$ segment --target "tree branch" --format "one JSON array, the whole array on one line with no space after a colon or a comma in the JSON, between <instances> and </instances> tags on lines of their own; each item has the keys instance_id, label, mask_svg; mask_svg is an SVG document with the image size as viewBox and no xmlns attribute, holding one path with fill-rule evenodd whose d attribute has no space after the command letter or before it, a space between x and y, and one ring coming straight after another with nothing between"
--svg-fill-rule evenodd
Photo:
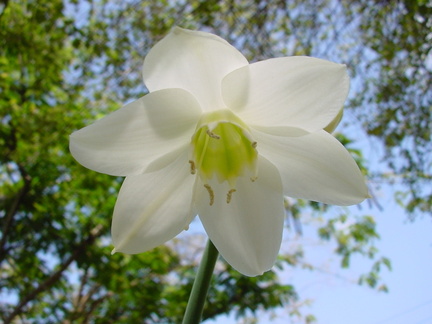
<instances>
[{"instance_id":1,"label":"tree branch","mask_svg":"<svg viewBox=\"0 0 432 324\"><path fill-rule=\"evenodd\" d=\"M13 218L17 212L20 204L23 199L30 189L31 181L31 177L22 166L18 164L18 168L24 183L23 187L19 191L12 203L5 217L2 228L2 237L0 241L0 263L4 259L7 253L7 249L5 247L7 239L8 233L11 227L13 222Z\"/></svg>"},{"instance_id":2,"label":"tree branch","mask_svg":"<svg viewBox=\"0 0 432 324\"><path fill-rule=\"evenodd\" d=\"M93 243L96 238L102 234L102 225L98 225L92 230L87 238L79 244L77 248L73 252L60 266L56 272L55 272L31 292L24 297L15 308L11 314L4 319L4 324L12 323L12 320L18 315L23 312L23 308L31 301L37 297L40 293L48 289L58 280L59 280L62 274L69 266L80 254L84 249L87 246Z\"/></svg>"}]
</instances>

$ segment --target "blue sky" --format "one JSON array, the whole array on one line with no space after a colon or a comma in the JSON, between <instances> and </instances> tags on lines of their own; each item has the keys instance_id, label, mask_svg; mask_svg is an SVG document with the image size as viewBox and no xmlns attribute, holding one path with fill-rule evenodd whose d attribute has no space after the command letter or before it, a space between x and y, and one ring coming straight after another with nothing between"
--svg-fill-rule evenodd
<instances>
[{"instance_id":1,"label":"blue sky","mask_svg":"<svg viewBox=\"0 0 432 324\"><path fill-rule=\"evenodd\" d=\"M322 271L310 271L302 269L287 269L281 276L284 282L292 284L300 295L301 301L307 301L308 305L300 309L304 315L311 314L315 316L319 324L432 324L432 218L428 215L417 215L414 221L410 221L403 208L396 204L393 196L395 191L404 188L397 185L380 184L372 183L373 194L383 210L373 207L366 201L359 206L353 206L349 208L351 215L373 215L377 224L377 232L381 238L374 243L379 250L378 255L390 258L392 265L392 270L383 269L380 273L383 283L387 285L389 292L379 292L366 286L356 284L358 277L370 269L372 264L367 258L359 256L353 258L348 269L340 269L340 260L333 252L334 244L319 241L316 235L317 226L312 222L313 218L306 214L302 216L303 234L299 239L290 234L284 236L285 242L281 250L288 248L291 240L297 240L305 250L306 260L319 267ZM348 111L344 119L349 121L341 124L342 132L355 139L353 147L360 148L365 157L370 171L388 172L386 165L382 160L383 152L380 143L365 135L353 116ZM259 314L259 324L278 324L305 323L301 320L296 320L288 316L288 309L279 309L273 319L269 314ZM233 318L220 317L215 320L205 322L205 324L232 324L243 323ZM323 215L324 220L330 215Z\"/></svg>"},{"instance_id":2,"label":"blue sky","mask_svg":"<svg viewBox=\"0 0 432 324\"><path fill-rule=\"evenodd\" d=\"M417 219L414 223L409 223L404 212L389 199L382 205L386 206L383 212L376 214L376 219L381 239L377 244L381 254L391 258L393 271L383 271L382 276L389 289L389 293L377 292L366 287L353 284L345 280L332 276L312 272L300 277L297 284L295 277L292 283L298 285L303 298L307 296L314 300L309 311L318 318L318 323L331 324L379 324L383 323L402 324L409 324L432 323L432 284L431 280L432 266L432 226L430 218ZM358 268L363 268L367 260L363 259L356 261L348 271L337 271L341 276L347 278L353 276ZM301 287L306 287L303 292Z\"/></svg>"},{"instance_id":3,"label":"blue sky","mask_svg":"<svg viewBox=\"0 0 432 324\"><path fill-rule=\"evenodd\" d=\"M343 270L338 267L338 260L332 253L333 244L323 244L318 247L306 246L307 254L314 248L316 253L322 255L314 261L319 264L321 258L329 272L310 271L298 269L289 269L285 275L289 282L295 286L302 299L309 299L311 304L302 308L303 314L314 314L317 318L317 323L324 324L423 324L432 323L432 223L430 217L426 216L418 218L415 222L409 222L403 210L395 204L391 196L385 196L380 201L384 208L382 212L374 211L381 240L376 243L381 255L391 258L393 271L382 270L381 274L389 289L388 293L378 292L365 286L355 285L355 280L361 272L371 266L367 259L360 257L356 258L349 269ZM259 320L259 324L270 323L275 324L298 323L287 316L287 310L282 309L277 311L277 317L271 320L267 314L261 314ZM206 324L229 324L240 323L233 318L220 317L216 320L204 322ZM311 239L307 228L303 239L306 241Z\"/></svg>"},{"instance_id":4,"label":"blue sky","mask_svg":"<svg viewBox=\"0 0 432 324\"><path fill-rule=\"evenodd\" d=\"M380 211L376 209L368 211L368 203L363 203L362 214L369 213L374 215L381 238L376 244L380 254L389 258L392 263L392 271L383 270L381 274L383 281L389 288L389 293L378 292L365 286L359 286L355 283L359 275L368 270L372 263L364 257L355 257L349 269L343 270L339 268L339 260L332 251L334 247L332 243L308 244L317 241L315 234L316 227L303 224L305 230L303 238L298 238L299 244L303 241L308 256L307 260L321 266L323 271L309 271L301 269L288 269L282 275L283 280L295 286L302 300L310 300L310 305L301 308L302 313L315 315L319 324L423 324L432 323L432 220L429 216L419 217L411 224L404 211L394 203L392 188L384 186L378 194L377 199L384 209ZM381 166L378 161L372 161L383 157L382 152L375 152L371 138L367 138L359 145L375 172ZM287 316L287 309L277 310L277 317L271 320L269 314L261 314L259 324L271 323L276 324L297 323ZM232 324L240 322L232 318L221 317L214 320L205 322L205 324ZM348 135L355 134L354 139L358 140L358 130L351 130ZM291 239L289 235L284 238L289 243ZM353 79L352 86L354 89L357 83ZM360 212L353 206L353 213ZM331 55L326 47L324 53ZM356 119L351 115L351 123ZM333 47L334 52L339 47Z\"/></svg>"}]
</instances>

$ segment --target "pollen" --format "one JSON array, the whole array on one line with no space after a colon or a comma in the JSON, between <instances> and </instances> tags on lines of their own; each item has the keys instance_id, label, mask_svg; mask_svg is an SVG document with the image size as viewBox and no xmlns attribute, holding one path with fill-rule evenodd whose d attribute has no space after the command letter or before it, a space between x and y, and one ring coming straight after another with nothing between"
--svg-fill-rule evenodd
<instances>
[{"instance_id":1,"label":"pollen","mask_svg":"<svg viewBox=\"0 0 432 324\"><path fill-rule=\"evenodd\" d=\"M196 172L195 162L191 160L189 160L190 166L190 172L191 174L195 174Z\"/></svg>"},{"instance_id":2,"label":"pollen","mask_svg":"<svg viewBox=\"0 0 432 324\"><path fill-rule=\"evenodd\" d=\"M226 203L229 204L231 202L232 196L233 193L236 192L236 189L230 189L227 194Z\"/></svg>"},{"instance_id":3,"label":"pollen","mask_svg":"<svg viewBox=\"0 0 432 324\"><path fill-rule=\"evenodd\" d=\"M220 139L220 136L215 134L208 129L206 133L212 138L216 139Z\"/></svg>"},{"instance_id":4,"label":"pollen","mask_svg":"<svg viewBox=\"0 0 432 324\"><path fill-rule=\"evenodd\" d=\"M209 200L209 204L211 207L214 203L214 193L210 185L206 184L204 186L207 190L209 194L210 202Z\"/></svg>"}]
</instances>

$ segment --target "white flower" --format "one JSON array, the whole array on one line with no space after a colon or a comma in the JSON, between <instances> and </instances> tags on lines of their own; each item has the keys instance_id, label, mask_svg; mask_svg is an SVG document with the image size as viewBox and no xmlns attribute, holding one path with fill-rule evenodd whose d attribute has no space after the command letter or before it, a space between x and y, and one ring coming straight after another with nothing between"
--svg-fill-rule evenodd
<instances>
[{"instance_id":1,"label":"white flower","mask_svg":"<svg viewBox=\"0 0 432 324\"><path fill-rule=\"evenodd\" d=\"M226 261L243 274L250 276L261 274L273 266L280 248L284 218L283 196L308 199L329 204L346 205L357 204L369 196L362 174L347 150L331 135L323 129L337 118L348 92L349 82L345 66L309 57L285 57L249 64L245 57L226 41L212 34L176 28L153 47L144 61L143 78L150 93L71 135L70 149L74 157L84 166L96 171L117 176L126 176L114 210L112 236L116 252L139 253L153 248L169 240L188 227L195 215L199 215L208 235Z\"/></svg>"}]
</instances>

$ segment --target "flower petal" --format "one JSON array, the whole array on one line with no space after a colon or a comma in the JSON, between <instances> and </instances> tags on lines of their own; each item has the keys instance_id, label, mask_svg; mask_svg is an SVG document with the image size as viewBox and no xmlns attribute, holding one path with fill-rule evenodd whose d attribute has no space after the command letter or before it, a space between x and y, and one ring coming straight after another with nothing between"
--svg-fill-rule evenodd
<instances>
[{"instance_id":1,"label":"flower petal","mask_svg":"<svg viewBox=\"0 0 432 324\"><path fill-rule=\"evenodd\" d=\"M345 206L360 203L369 196L364 178L353 158L340 142L323 130L318 132L299 137L290 138L290 137L275 136L252 130L252 134L258 143L258 152L272 162L279 169L284 187L284 194L294 198L301 198L325 203Z\"/></svg>"},{"instance_id":2,"label":"flower petal","mask_svg":"<svg viewBox=\"0 0 432 324\"><path fill-rule=\"evenodd\" d=\"M123 176L143 173L148 165L159 158L179 148L189 142L197 122L201 115L201 110L192 95L181 89L167 89L151 93L133 102L97 121L93 124L75 132L70 137L70 150L75 159L87 168L106 174ZM179 155L175 155L167 164L172 161ZM158 169L153 167L153 171Z\"/></svg>"},{"instance_id":3,"label":"flower petal","mask_svg":"<svg viewBox=\"0 0 432 324\"><path fill-rule=\"evenodd\" d=\"M227 42L218 36L203 32L186 30L177 27L169 34L154 46L146 57L143 66L143 77L147 88L151 91L167 88L183 88L195 96L204 110L212 110L225 108L221 93L221 81L226 74L249 63L246 58L237 50Z\"/></svg>"},{"instance_id":4,"label":"flower petal","mask_svg":"<svg viewBox=\"0 0 432 324\"><path fill-rule=\"evenodd\" d=\"M341 121L344 113L344 109L342 107L339 112L336 116L336 117L323 129L329 133L333 133L334 131L337 127Z\"/></svg>"},{"instance_id":5,"label":"flower petal","mask_svg":"<svg viewBox=\"0 0 432 324\"><path fill-rule=\"evenodd\" d=\"M190 174L187 161L187 152L183 153L176 161L163 169L155 172L127 177L122 186L115 206L112 227L112 239L116 252L122 252L131 254L144 252L168 241L187 228L194 216L191 209L193 183L196 179Z\"/></svg>"},{"instance_id":6,"label":"flower petal","mask_svg":"<svg viewBox=\"0 0 432 324\"><path fill-rule=\"evenodd\" d=\"M233 110L248 124L255 125L273 127L287 126L301 128L309 132L325 128L336 116L343 105L349 90L349 80L345 66L316 58L298 56L272 59L255 63L232 72L223 80L222 91L224 99L229 108Z\"/></svg>"},{"instance_id":7,"label":"flower petal","mask_svg":"<svg viewBox=\"0 0 432 324\"><path fill-rule=\"evenodd\" d=\"M264 158L259 158L259 177L254 183L247 177L239 178L236 187L236 192L232 193L231 201L227 203L227 194L230 188L226 181L221 184L216 181L210 183L214 193L214 205L209 205L209 194L198 177L194 200L198 213L208 235L226 261L241 273L250 276L255 276L271 269L277 257L281 242L285 212L284 212L281 180L277 168Z\"/></svg>"}]
</instances>

